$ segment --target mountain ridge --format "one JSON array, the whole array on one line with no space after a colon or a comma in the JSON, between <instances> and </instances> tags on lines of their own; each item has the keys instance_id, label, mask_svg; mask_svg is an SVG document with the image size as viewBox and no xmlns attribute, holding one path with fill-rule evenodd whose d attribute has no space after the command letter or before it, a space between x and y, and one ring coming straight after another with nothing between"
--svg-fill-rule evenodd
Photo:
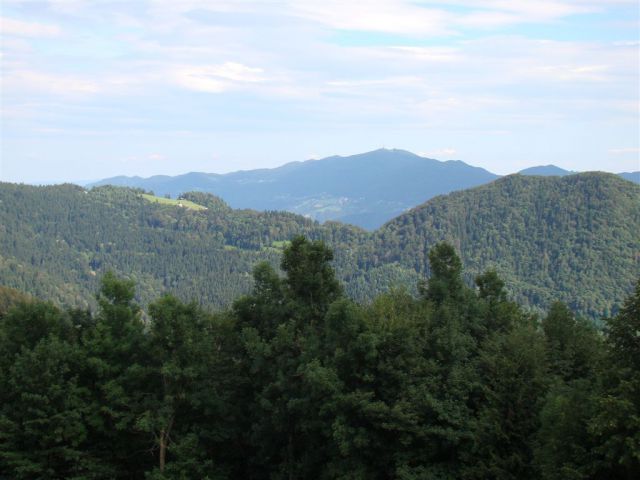
<instances>
[{"instance_id":1,"label":"mountain ridge","mask_svg":"<svg viewBox=\"0 0 640 480\"><path fill-rule=\"evenodd\" d=\"M205 191L221 197L234 208L250 208L262 210L286 210L321 221L330 220L342 221L354 219L357 225L370 230L375 229L394 216L435 195L473 186L493 180L499 176L479 167L471 166L459 160L442 162L397 149L380 149L350 156L333 156L317 160L290 162L279 167L237 171L224 174L192 172L176 176L128 177L119 176L93 183L88 187L108 184L141 188L152 191L159 196L168 194L175 197L187 191Z\"/></svg>"},{"instance_id":2,"label":"mountain ridge","mask_svg":"<svg viewBox=\"0 0 640 480\"><path fill-rule=\"evenodd\" d=\"M480 167L476 167L459 160L440 161L399 149L380 149L348 156L333 155L325 158L289 162L278 167L242 170L222 174L201 172L189 172L178 175L155 175L148 177L132 176L118 176L87 184L88 187L106 185L126 186L148 190L159 196L169 195L175 198L188 191L200 191L214 194L222 198L234 208L250 208L258 210L284 210L320 221L334 220L353 224L369 230L374 230L398 215L435 196L469 188L495 180L500 176ZM562 176L577 173L552 165L527 168L518 172L523 175ZM618 175L635 183L640 183L640 172L626 172Z\"/></svg>"}]
</instances>

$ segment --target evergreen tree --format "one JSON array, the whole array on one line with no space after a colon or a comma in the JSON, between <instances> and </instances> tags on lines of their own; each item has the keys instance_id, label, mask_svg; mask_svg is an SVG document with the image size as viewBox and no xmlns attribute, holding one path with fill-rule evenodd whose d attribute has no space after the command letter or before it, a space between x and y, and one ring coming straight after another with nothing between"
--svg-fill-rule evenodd
<instances>
[{"instance_id":1,"label":"evergreen tree","mask_svg":"<svg viewBox=\"0 0 640 480\"><path fill-rule=\"evenodd\" d=\"M93 440L92 453L117 469L115 476L122 478L141 478L153 463L153 458L148 452L147 434L139 429L137 425L141 401L146 395L146 381L150 356L144 323L141 318L140 308L134 302L135 285L132 281L121 279L110 272L104 276L98 298L99 309L93 328L88 330L82 339L87 358L80 378L92 392L90 427L90 435Z\"/></svg>"},{"instance_id":2,"label":"evergreen tree","mask_svg":"<svg viewBox=\"0 0 640 480\"><path fill-rule=\"evenodd\" d=\"M598 402L598 412L589 426L598 443L597 452L605 458L609 467L611 476L627 479L637 478L640 474L640 280L637 281L633 295L629 297L618 315L607 321L606 339L609 357L608 369L603 380L604 391Z\"/></svg>"}]
</instances>

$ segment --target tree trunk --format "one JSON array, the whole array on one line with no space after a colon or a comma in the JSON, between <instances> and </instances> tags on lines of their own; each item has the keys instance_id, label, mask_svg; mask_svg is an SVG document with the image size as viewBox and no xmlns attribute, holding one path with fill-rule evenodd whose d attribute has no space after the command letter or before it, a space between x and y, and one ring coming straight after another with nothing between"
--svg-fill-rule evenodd
<instances>
[{"instance_id":1,"label":"tree trunk","mask_svg":"<svg viewBox=\"0 0 640 480\"><path fill-rule=\"evenodd\" d=\"M172 415L165 428L161 429L158 437L159 449L159 468L161 473L164 472L166 461L166 454L170 436L171 429L174 421L174 417Z\"/></svg>"},{"instance_id":2,"label":"tree trunk","mask_svg":"<svg viewBox=\"0 0 640 480\"><path fill-rule=\"evenodd\" d=\"M166 433L164 429L161 429L159 437L159 468L161 473L164 472L165 465L166 459L166 449L167 445L166 438Z\"/></svg>"}]
</instances>

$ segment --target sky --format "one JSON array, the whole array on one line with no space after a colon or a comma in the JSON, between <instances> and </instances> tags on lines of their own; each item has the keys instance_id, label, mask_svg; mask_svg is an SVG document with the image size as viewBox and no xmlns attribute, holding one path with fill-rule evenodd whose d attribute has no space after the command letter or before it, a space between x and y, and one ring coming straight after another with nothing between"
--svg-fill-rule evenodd
<instances>
[{"instance_id":1,"label":"sky","mask_svg":"<svg viewBox=\"0 0 640 480\"><path fill-rule=\"evenodd\" d=\"M359 153L384 147L403 149L438 160L458 159L502 175L535 165L554 164L569 170L640 171L640 4L635 0L443 0L435 1L371 0L246 1L240 0L0 0L0 181L35 183L94 180L117 175L172 175L194 171L222 173L237 170L278 166L291 161Z\"/></svg>"}]
</instances>

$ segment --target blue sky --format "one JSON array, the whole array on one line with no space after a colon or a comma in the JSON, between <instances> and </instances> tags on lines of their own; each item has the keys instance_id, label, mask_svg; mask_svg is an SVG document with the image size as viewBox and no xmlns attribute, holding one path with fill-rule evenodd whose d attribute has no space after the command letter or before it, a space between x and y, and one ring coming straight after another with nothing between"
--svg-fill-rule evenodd
<instances>
[{"instance_id":1,"label":"blue sky","mask_svg":"<svg viewBox=\"0 0 640 480\"><path fill-rule=\"evenodd\" d=\"M459 159L504 175L534 165L552 163L570 170L640 171L640 15L637 0L451 0L429 1L379 0L297 0L293 1L139 0L0 0L1 70L0 179L5 181L46 182L91 180L117 175L177 174L192 171L221 172L275 166L291 161L358 153L383 147L405 149L436 159Z\"/></svg>"}]
</instances>

